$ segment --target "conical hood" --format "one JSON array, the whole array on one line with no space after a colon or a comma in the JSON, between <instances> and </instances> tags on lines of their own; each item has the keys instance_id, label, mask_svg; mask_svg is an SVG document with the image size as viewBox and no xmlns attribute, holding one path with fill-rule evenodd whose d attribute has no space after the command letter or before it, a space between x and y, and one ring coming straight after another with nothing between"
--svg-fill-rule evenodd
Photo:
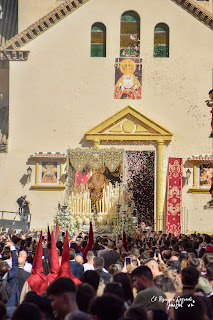
<instances>
[{"instance_id":1,"label":"conical hood","mask_svg":"<svg viewBox=\"0 0 213 320\"><path fill-rule=\"evenodd\" d=\"M43 251L42 242L42 232L41 230L40 238L37 246L35 255L32 269L32 273L37 273L44 272L42 262Z\"/></svg>"},{"instance_id":2,"label":"conical hood","mask_svg":"<svg viewBox=\"0 0 213 320\"><path fill-rule=\"evenodd\" d=\"M46 289L48 284L47 279L44 273L42 262L43 251L42 242L42 231L40 237L40 238L37 246L33 264L32 273L28 279L27 280L31 290L36 292L39 295L43 293Z\"/></svg>"},{"instance_id":3,"label":"conical hood","mask_svg":"<svg viewBox=\"0 0 213 320\"><path fill-rule=\"evenodd\" d=\"M66 234L63 248L62 255L60 271L59 274L60 272L60 276L69 276L71 271L70 270L70 259L69 246L68 231L66 231ZM63 275L61 275L62 272Z\"/></svg>"},{"instance_id":4,"label":"conical hood","mask_svg":"<svg viewBox=\"0 0 213 320\"><path fill-rule=\"evenodd\" d=\"M91 239L92 245L94 243L93 232L93 228L92 223L90 220L90 224L89 237L90 241Z\"/></svg>"},{"instance_id":5,"label":"conical hood","mask_svg":"<svg viewBox=\"0 0 213 320\"><path fill-rule=\"evenodd\" d=\"M58 252L57 250L54 235L52 230L51 243L51 247L50 258L51 262L50 271L48 275L47 276L48 282L49 284L54 280L57 278L60 267L59 269L59 263Z\"/></svg>"},{"instance_id":6,"label":"conical hood","mask_svg":"<svg viewBox=\"0 0 213 320\"><path fill-rule=\"evenodd\" d=\"M58 276L59 277L68 277L72 279L75 284L80 284L81 282L80 280L73 275L70 269L70 261L69 244L68 231L66 231L66 234L63 249L61 263L60 270Z\"/></svg>"},{"instance_id":7,"label":"conical hood","mask_svg":"<svg viewBox=\"0 0 213 320\"><path fill-rule=\"evenodd\" d=\"M48 242L51 242L51 236L49 227L49 223L48 225Z\"/></svg>"},{"instance_id":8,"label":"conical hood","mask_svg":"<svg viewBox=\"0 0 213 320\"><path fill-rule=\"evenodd\" d=\"M83 251L82 254L83 252L83 257L85 264L86 262L86 256L87 252L91 250L92 248L93 242L94 244L93 233L93 228L92 223L90 220L90 224L89 235L88 242L86 247Z\"/></svg>"},{"instance_id":9,"label":"conical hood","mask_svg":"<svg viewBox=\"0 0 213 320\"><path fill-rule=\"evenodd\" d=\"M57 238L60 234L59 224L58 223L58 219L56 219L56 227L55 238L57 243Z\"/></svg>"}]
</instances>

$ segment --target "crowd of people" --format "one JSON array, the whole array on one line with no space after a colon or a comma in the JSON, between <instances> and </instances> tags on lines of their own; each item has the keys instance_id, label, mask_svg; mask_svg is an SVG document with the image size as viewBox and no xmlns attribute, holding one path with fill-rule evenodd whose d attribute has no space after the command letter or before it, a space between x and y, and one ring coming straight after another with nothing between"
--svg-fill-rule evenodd
<instances>
[{"instance_id":1,"label":"crowd of people","mask_svg":"<svg viewBox=\"0 0 213 320\"><path fill-rule=\"evenodd\" d=\"M116 243L110 236L94 236L91 223L88 234L78 233L71 238L67 232L61 233L55 238L53 233L30 232L26 233L3 229L0 234L0 320L10 319L15 320L85 320L89 319L100 320L162 320L166 319L177 320L213 320L213 239L209 235L196 233L188 235L183 234L177 235L155 232L150 228L145 228L133 238L124 234L119 236Z\"/></svg>"}]
</instances>

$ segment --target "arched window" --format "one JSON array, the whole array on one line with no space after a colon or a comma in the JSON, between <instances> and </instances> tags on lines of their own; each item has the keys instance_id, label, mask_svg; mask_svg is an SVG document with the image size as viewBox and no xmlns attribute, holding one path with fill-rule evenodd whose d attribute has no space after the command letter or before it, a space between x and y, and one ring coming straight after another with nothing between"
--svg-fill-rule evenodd
<instances>
[{"instance_id":1,"label":"arched window","mask_svg":"<svg viewBox=\"0 0 213 320\"><path fill-rule=\"evenodd\" d=\"M91 28L91 57L106 57L106 28L104 24L100 23L94 23Z\"/></svg>"},{"instance_id":2,"label":"arched window","mask_svg":"<svg viewBox=\"0 0 213 320\"><path fill-rule=\"evenodd\" d=\"M160 23L156 25L154 31L154 57L169 57L169 29L168 25L163 23Z\"/></svg>"},{"instance_id":3,"label":"arched window","mask_svg":"<svg viewBox=\"0 0 213 320\"><path fill-rule=\"evenodd\" d=\"M121 17L121 24L120 45L120 57L139 57L140 55L140 18L138 14L133 11L129 11L124 13Z\"/></svg>"}]
</instances>

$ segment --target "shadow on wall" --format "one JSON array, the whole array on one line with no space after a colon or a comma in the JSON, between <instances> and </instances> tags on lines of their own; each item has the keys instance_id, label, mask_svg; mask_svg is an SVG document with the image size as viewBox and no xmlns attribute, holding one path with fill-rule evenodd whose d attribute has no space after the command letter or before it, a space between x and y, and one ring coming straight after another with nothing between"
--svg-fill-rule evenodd
<instances>
[{"instance_id":1,"label":"shadow on wall","mask_svg":"<svg viewBox=\"0 0 213 320\"><path fill-rule=\"evenodd\" d=\"M26 174L25 173L19 181L21 184L21 185L23 189L28 182L28 175Z\"/></svg>"}]
</instances>

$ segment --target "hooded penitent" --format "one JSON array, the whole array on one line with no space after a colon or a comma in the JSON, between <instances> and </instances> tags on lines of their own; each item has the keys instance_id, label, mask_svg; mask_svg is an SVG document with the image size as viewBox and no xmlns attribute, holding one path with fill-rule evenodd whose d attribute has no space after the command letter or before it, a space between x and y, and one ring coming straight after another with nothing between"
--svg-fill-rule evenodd
<instances>
[{"instance_id":1,"label":"hooded penitent","mask_svg":"<svg viewBox=\"0 0 213 320\"><path fill-rule=\"evenodd\" d=\"M59 263L58 252L56 246L55 239L52 231L51 242L50 260L51 262L50 271L48 275L47 276L48 284L49 284L57 278L59 271Z\"/></svg>"},{"instance_id":2,"label":"hooded penitent","mask_svg":"<svg viewBox=\"0 0 213 320\"><path fill-rule=\"evenodd\" d=\"M92 248L92 246L94 242L93 235L93 231L92 222L90 222L89 238L88 241L86 248L82 251L83 255L84 262L86 262L86 256L87 252L91 250Z\"/></svg>"},{"instance_id":3,"label":"hooded penitent","mask_svg":"<svg viewBox=\"0 0 213 320\"><path fill-rule=\"evenodd\" d=\"M36 292L39 296L41 294L45 291L48 284L47 279L47 277L45 276L42 264L43 249L42 244L42 231L40 237L40 238L37 246L33 264L31 276L25 281L27 281L29 285L31 290Z\"/></svg>"},{"instance_id":4,"label":"hooded penitent","mask_svg":"<svg viewBox=\"0 0 213 320\"><path fill-rule=\"evenodd\" d=\"M68 231L66 231L66 235L63 248L61 264L60 269L58 276L59 277L67 277L71 278L71 279L76 285L81 284L81 281L73 275L70 269L70 259L69 246Z\"/></svg>"},{"instance_id":5,"label":"hooded penitent","mask_svg":"<svg viewBox=\"0 0 213 320\"><path fill-rule=\"evenodd\" d=\"M49 223L48 225L48 243L51 242L51 236L49 227Z\"/></svg>"}]
</instances>

